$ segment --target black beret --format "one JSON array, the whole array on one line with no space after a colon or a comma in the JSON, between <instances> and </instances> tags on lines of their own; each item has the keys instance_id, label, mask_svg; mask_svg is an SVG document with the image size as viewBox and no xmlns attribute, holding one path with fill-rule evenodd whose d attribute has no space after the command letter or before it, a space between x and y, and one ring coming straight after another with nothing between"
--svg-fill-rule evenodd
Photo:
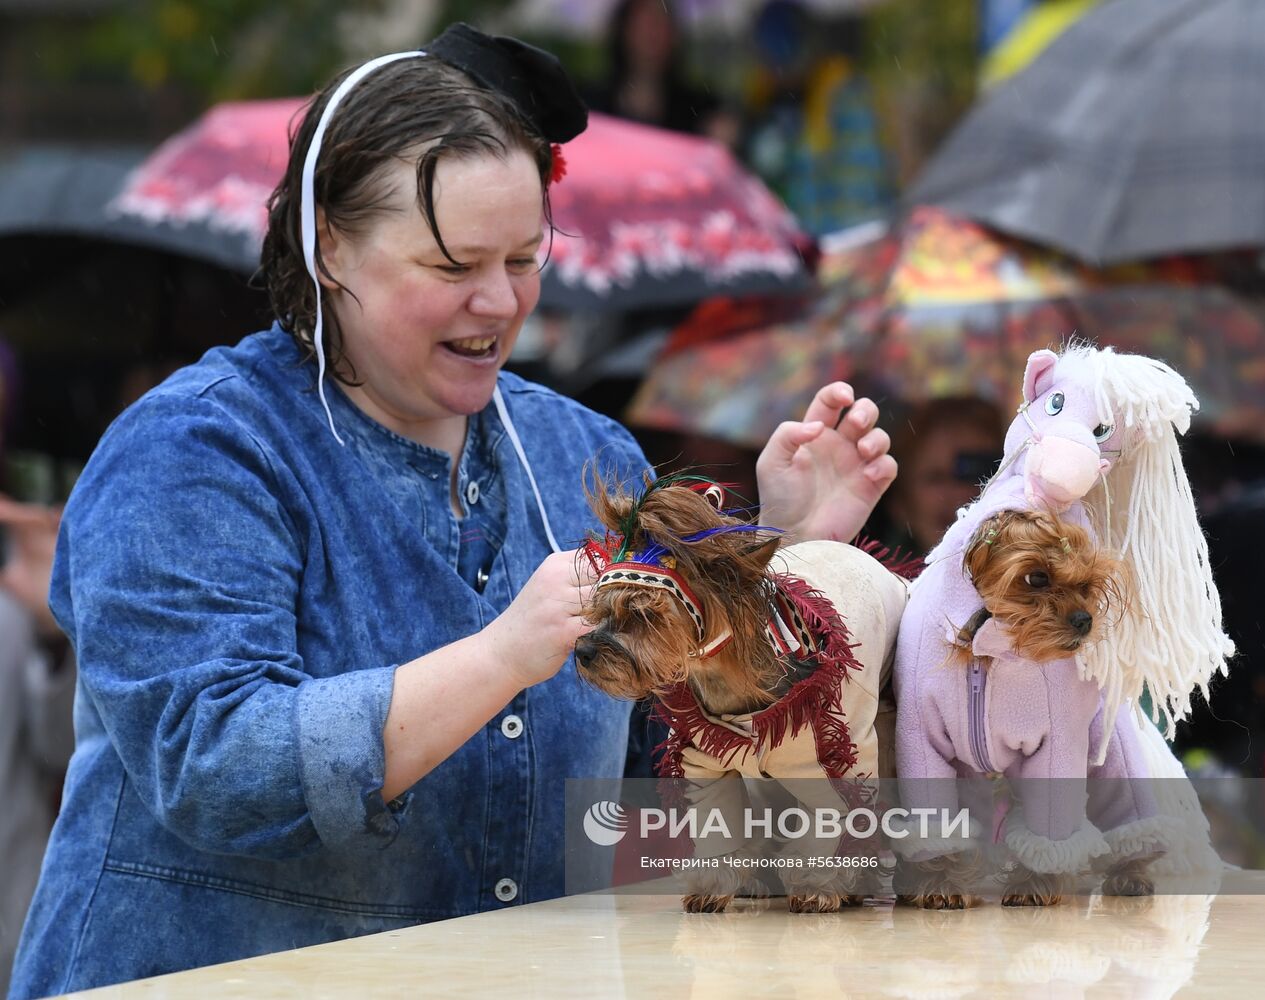
<instances>
[{"instance_id":1,"label":"black beret","mask_svg":"<svg viewBox=\"0 0 1265 1000\"><path fill-rule=\"evenodd\" d=\"M455 23L423 49L427 52L463 71L483 87L505 95L547 141L558 143L566 142L582 132L587 124L588 110L558 59L550 53L510 37L488 35L464 23Z\"/></svg>"}]
</instances>

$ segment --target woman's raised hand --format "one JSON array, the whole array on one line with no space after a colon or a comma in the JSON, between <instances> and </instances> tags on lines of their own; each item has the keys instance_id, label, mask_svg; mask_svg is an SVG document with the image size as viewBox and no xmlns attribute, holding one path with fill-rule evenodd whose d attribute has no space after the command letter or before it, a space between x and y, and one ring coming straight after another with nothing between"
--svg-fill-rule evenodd
<instances>
[{"instance_id":1,"label":"woman's raised hand","mask_svg":"<svg viewBox=\"0 0 1265 1000\"><path fill-rule=\"evenodd\" d=\"M788 421L777 426L756 465L762 524L784 529L791 541L828 538L848 542L859 532L880 497L896 477L897 465L889 453L890 437L878 426L878 406L868 398L856 400L851 386L838 381L821 388L809 406L803 421Z\"/></svg>"}]
</instances>

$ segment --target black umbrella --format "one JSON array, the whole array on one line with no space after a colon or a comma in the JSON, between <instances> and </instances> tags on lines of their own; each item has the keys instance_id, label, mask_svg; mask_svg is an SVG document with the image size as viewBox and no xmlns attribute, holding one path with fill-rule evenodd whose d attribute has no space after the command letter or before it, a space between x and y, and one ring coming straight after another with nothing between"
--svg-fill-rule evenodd
<instances>
[{"instance_id":1,"label":"black umbrella","mask_svg":"<svg viewBox=\"0 0 1265 1000\"><path fill-rule=\"evenodd\" d=\"M9 150L0 156L0 336L18 351L21 367L20 411L8 447L85 459L104 425L133 393L127 382L153 378L218 344L231 343L267 322L267 295L246 284L259 253L239 236L196 220L177 222L126 217L111 206L147 153L144 149L44 144Z\"/></svg>"},{"instance_id":2,"label":"black umbrella","mask_svg":"<svg viewBox=\"0 0 1265 1000\"><path fill-rule=\"evenodd\" d=\"M38 241L49 237L80 238L124 246L148 248L200 260L249 275L258 264L258 239L253 235L219 225L213 217L195 219L149 218L119 210L115 199L124 191L133 172L144 162L148 151L130 147L82 147L71 145L38 145L19 148L0 157L0 239L7 245L6 258L16 250L25 258L39 251ZM0 276L0 295L11 287L17 277L11 270ZM59 254L67 251L69 243L56 248Z\"/></svg>"},{"instance_id":3,"label":"black umbrella","mask_svg":"<svg viewBox=\"0 0 1265 1000\"><path fill-rule=\"evenodd\" d=\"M1010 233L1067 251L1094 265L1166 255L1265 245L1265 3L1260 0L1104 0L1056 39L1026 70L996 87L947 140L910 193L909 202L939 205Z\"/></svg>"}]
</instances>

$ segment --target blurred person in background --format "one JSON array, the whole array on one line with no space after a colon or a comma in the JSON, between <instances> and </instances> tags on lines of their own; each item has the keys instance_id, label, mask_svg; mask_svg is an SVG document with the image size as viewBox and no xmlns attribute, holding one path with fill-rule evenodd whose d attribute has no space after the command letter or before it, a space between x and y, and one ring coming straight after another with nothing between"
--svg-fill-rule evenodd
<instances>
[{"instance_id":1,"label":"blurred person in background","mask_svg":"<svg viewBox=\"0 0 1265 1000\"><path fill-rule=\"evenodd\" d=\"M820 23L799 0L769 0L756 15L753 34L758 62L747 99L749 117L740 147L746 160L786 202L808 232L819 236L887 215L894 198L887 159L879 144L877 120L869 87L853 58L860 48L861 20L855 17Z\"/></svg>"},{"instance_id":2,"label":"blurred person in background","mask_svg":"<svg viewBox=\"0 0 1265 1000\"><path fill-rule=\"evenodd\" d=\"M607 33L606 77L586 98L592 110L671 130L703 135L733 147L738 140L739 122L716 95L689 82L683 62L680 25L669 0L621 0L612 13Z\"/></svg>"},{"instance_id":3,"label":"blurred person in background","mask_svg":"<svg viewBox=\"0 0 1265 1000\"><path fill-rule=\"evenodd\" d=\"M0 882L0 990L7 991L12 963L24 917L37 882L47 840L56 814L62 778L73 748L72 708L75 672L70 647L48 608L49 583L60 514L56 508L18 502L0 494L0 855L6 868ZM16 365L7 345L0 344L0 461L17 385Z\"/></svg>"},{"instance_id":4,"label":"blurred person in background","mask_svg":"<svg viewBox=\"0 0 1265 1000\"><path fill-rule=\"evenodd\" d=\"M947 397L929 401L914 408L893 434L892 452L901 467L901 475L889 493L885 509L891 525L885 541L922 557L938 542L946 528L954 522L958 509L973 501L984 481L994 472L1002 456L1005 427L1001 413L995 405L977 397Z\"/></svg>"}]
</instances>

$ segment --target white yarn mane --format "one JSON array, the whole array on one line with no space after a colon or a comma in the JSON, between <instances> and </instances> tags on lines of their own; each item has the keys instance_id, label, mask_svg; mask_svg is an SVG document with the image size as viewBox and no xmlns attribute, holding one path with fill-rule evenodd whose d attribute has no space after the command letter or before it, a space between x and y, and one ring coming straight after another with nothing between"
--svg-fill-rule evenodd
<instances>
[{"instance_id":1,"label":"white yarn mane","mask_svg":"<svg viewBox=\"0 0 1265 1000\"><path fill-rule=\"evenodd\" d=\"M1159 722L1162 707L1167 738L1175 736L1175 723L1189 714L1194 689L1208 696L1208 684L1215 673L1224 673L1235 646L1223 631L1221 603L1212 576L1206 539L1200 526L1176 436L1186 432L1199 403L1183 377L1159 360L1073 344L1064 349L1055 369L1056 382L1070 373L1073 380L1094 388L1100 421L1124 430L1120 454L1105 478L1082 501L1101 543L1118 554L1128 566L1132 596L1129 611L1098 641L1080 653L1082 671L1102 686L1105 702L1104 733L1111 733L1120 706L1131 699L1137 705L1144 687L1151 693L1153 722Z\"/></svg>"}]
</instances>

